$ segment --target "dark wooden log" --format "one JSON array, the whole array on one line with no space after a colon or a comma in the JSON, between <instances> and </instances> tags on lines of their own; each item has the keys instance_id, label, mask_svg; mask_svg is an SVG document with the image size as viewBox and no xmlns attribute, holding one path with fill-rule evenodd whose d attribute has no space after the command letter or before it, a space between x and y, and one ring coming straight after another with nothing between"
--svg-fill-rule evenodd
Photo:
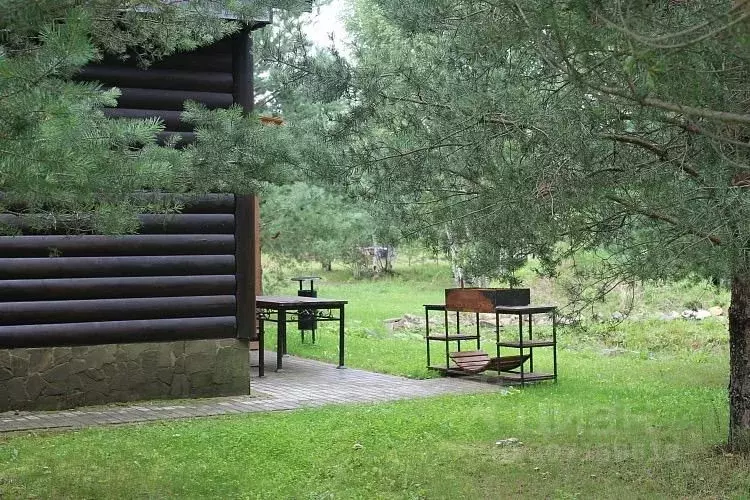
<instances>
[{"instance_id":1,"label":"dark wooden log","mask_svg":"<svg viewBox=\"0 0 750 500\"><path fill-rule=\"evenodd\" d=\"M165 125L165 130L170 131L190 132L194 129L191 124L181 121L181 111L175 111L152 109L107 108L104 108L104 114L111 118L139 119L154 118L159 118Z\"/></svg>"},{"instance_id":2,"label":"dark wooden log","mask_svg":"<svg viewBox=\"0 0 750 500\"><path fill-rule=\"evenodd\" d=\"M234 35L232 43L233 65L233 69L232 73L233 79L233 94L234 102L242 107L243 111L248 114L252 112L254 104L252 40L249 27L246 27Z\"/></svg>"},{"instance_id":3,"label":"dark wooden log","mask_svg":"<svg viewBox=\"0 0 750 500\"><path fill-rule=\"evenodd\" d=\"M121 343L156 342L186 340L232 338L235 336L235 318L231 316L218 317L144 320L31 325L0 326L0 348L18 348L89 345Z\"/></svg>"},{"instance_id":4,"label":"dark wooden log","mask_svg":"<svg viewBox=\"0 0 750 500\"><path fill-rule=\"evenodd\" d=\"M235 293L235 275L199 275L195 276L122 277L106 278L73 278L4 280L0 281L0 302L17 301L32 301L102 299L213 295L231 295Z\"/></svg>"},{"instance_id":5,"label":"dark wooden log","mask_svg":"<svg viewBox=\"0 0 750 500\"><path fill-rule=\"evenodd\" d=\"M219 296L195 296L148 298L73 300L40 301L30 302L8 302L0 303L0 325L23 325L69 323L99 321L114 321L175 318L229 316L233 315L235 310L235 299L233 295L221 295Z\"/></svg>"},{"instance_id":6,"label":"dark wooden log","mask_svg":"<svg viewBox=\"0 0 750 500\"><path fill-rule=\"evenodd\" d=\"M237 337L244 339L250 339L255 337L256 325L256 302L255 297L258 293L255 288L255 263L254 243L255 199L252 195L236 196L235 229L235 236L236 246L235 250L236 270L236 299Z\"/></svg>"},{"instance_id":7,"label":"dark wooden log","mask_svg":"<svg viewBox=\"0 0 750 500\"><path fill-rule=\"evenodd\" d=\"M195 193L191 194L183 193L160 193L145 191L134 193L134 197L144 202L154 201L155 202L162 201L166 199L173 200L181 204L181 213L190 214L234 214L234 195L225 193ZM15 212L22 212L28 208L26 203L20 200L15 199L11 199L4 193L0 192L0 203L6 204L6 208Z\"/></svg>"},{"instance_id":8,"label":"dark wooden log","mask_svg":"<svg viewBox=\"0 0 750 500\"><path fill-rule=\"evenodd\" d=\"M217 72L223 72L230 73L232 66L232 59L230 49L224 53L217 53L213 54L207 53L194 53L180 54L155 63L150 67L154 69L176 69L190 71Z\"/></svg>"},{"instance_id":9,"label":"dark wooden log","mask_svg":"<svg viewBox=\"0 0 750 500\"><path fill-rule=\"evenodd\" d=\"M41 235L39 236L0 236L0 258L23 257L87 257L108 256L211 255L234 254L234 237L230 235L135 235L115 236L93 235Z\"/></svg>"},{"instance_id":10,"label":"dark wooden log","mask_svg":"<svg viewBox=\"0 0 750 500\"><path fill-rule=\"evenodd\" d=\"M0 279L38 279L61 278L94 277L159 276L178 276L220 274L234 274L234 255L191 255L187 256L109 257L69 257L47 258L0 258Z\"/></svg>"},{"instance_id":11,"label":"dark wooden log","mask_svg":"<svg viewBox=\"0 0 750 500\"><path fill-rule=\"evenodd\" d=\"M225 214L144 214L139 216L139 220L141 224L139 231L142 234L234 234L234 219L232 215Z\"/></svg>"},{"instance_id":12,"label":"dark wooden log","mask_svg":"<svg viewBox=\"0 0 750 500\"><path fill-rule=\"evenodd\" d=\"M182 204L182 208L181 212L187 214L234 214L235 206L235 196L232 194L212 194L193 195L184 195L178 198Z\"/></svg>"},{"instance_id":13,"label":"dark wooden log","mask_svg":"<svg viewBox=\"0 0 750 500\"><path fill-rule=\"evenodd\" d=\"M91 81L96 81L106 85L121 87L180 90L231 93L233 87L232 74L228 72L214 72L195 70L188 71L172 69L160 69L154 68L146 70L131 67L103 65L96 64L84 67L76 76L76 80Z\"/></svg>"},{"instance_id":14,"label":"dark wooden log","mask_svg":"<svg viewBox=\"0 0 750 500\"><path fill-rule=\"evenodd\" d=\"M201 72L214 72L231 73L232 64L231 49L231 38L227 37L219 43L197 49L193 51L177 53L160 60L155 61L145 70L140 66L137 58L133 57L123 60L114 56L106 56L95 66L103 66L136 68L143 71L148 71L164 69L181 70Z\"/></svg>"},{"instance_id":15,"label":"dark wooden log","mask_svg":"<svg viewBox=\"0 0 750 500\"><path fill-rule=\"evenodd\" d=\"M179 212L183 214L230 214L234 217L235 207L235 197L233 194L221 193L195 193L191 194L185 193L160 193L143 191L136 195L138 199L147 202L162 202L166 200L179 204Z\"/></svg>"},{"instance_id":16,"label":"dark wooden log","mask_svg":"<svg viewBox=\"0 0 750 500\"><path fill-rule=\"evenodd\" d=\"M231 93L206 92L140 88L120 87L122 93L118 101L118 107L137 109L153 109L176 110L180 111L184 109L184 102L188 100L195 101L204 105L209 109L228 108L233 104L233 98Z\"/></svg>"},{"instance_id":17,"label":"dark wooden log","mask_svg":"<svg viewBox=\"0 0 750 500\"><path fill-rule=\"evenodd\" d=\"M234 219L232 215L226 214L142 214L138 216L140 224L139 234L234 234ZM0 214L0 224L9 226L20 230L23 234L32 235L50 235L73 234L90 231L90 226L75 220L58 217L36 221L33 215L20 215ZM45 222L42 228L37 229L38 222Z\"/></svg>"}]
</instances>

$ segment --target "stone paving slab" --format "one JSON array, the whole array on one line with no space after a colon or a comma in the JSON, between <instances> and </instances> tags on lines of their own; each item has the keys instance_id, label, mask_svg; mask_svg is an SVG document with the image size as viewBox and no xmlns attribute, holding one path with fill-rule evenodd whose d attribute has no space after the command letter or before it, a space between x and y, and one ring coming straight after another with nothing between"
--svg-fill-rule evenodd
<instances>
[{"instance_id":1,"label":"stone paving slab","mask_svg":"<svg viewBox=\"0 0 750 500\"><path fill-rule=\"evenodd\" d=\"M164 400L125 405L98 407L86 407L73 410L28 412L0 412L0 432L8 432L41 429L74 429L95 426L202 417L255 412L284 411L335 404L350 404L373 403L454 394L466 394L505 391L507 387L464 378L441 378L418 380L349 368L339 369L330 364L292 356L285 357L283 371L275 372L275 352L266 352L265 357L267 361L264 378L257 378L257 368L252 368L251 395L176 401Z\"/></svg>"}]
</instances>

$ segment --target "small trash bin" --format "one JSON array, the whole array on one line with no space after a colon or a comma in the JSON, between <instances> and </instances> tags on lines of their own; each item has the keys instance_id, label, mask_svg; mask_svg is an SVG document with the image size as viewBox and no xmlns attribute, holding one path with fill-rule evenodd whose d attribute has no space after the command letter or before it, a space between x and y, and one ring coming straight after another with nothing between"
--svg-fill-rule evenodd
<instances>
[{"instance_id":1,"label":"small trash bin","mask_svg":"<svg viewBox=\"0 0 750 500\"><path fill-rule=\"evenodd\" d=\"M305 331L312 331L312 343L315 344L315 335L317 324L315 317L315 310L301 309L298 312L298 328L301 333L302 344L305 340ZM299 283L298 296L303 297L317 297L317 290L314 289L314 282L322 278L318 276L301 276L290 279ZM305 289L305 283L309 281L309 289Z\"/></svg>"}]
</instances>

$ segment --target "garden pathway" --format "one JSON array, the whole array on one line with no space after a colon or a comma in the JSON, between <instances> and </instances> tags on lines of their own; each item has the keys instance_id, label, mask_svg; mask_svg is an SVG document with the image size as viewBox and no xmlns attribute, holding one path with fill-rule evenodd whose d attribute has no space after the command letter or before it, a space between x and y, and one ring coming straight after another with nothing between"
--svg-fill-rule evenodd
<instances>
[{"instance_id":1,"label":"garden pathway","mask_svg":"<svg viewBox=\"0 0 750 500\"><path fill-rule=\"evenodd\" d=\"M464 394L502 391L507 389L497 385L473 380L450 378L418 380L348 368L341 370L327 363L290 356L284 360L284 371L274 372L270 359L275 363L275 353L267 352L265 377L257 379L257 368L253 368L251 395L176 401L164 400L113 406L102 406L59 411L19 412L0 413L0 432L20 431L38 429L61 429L162 420L296 409L334 404L372 403L451 394Z\"/></svg>"}]
</instances>

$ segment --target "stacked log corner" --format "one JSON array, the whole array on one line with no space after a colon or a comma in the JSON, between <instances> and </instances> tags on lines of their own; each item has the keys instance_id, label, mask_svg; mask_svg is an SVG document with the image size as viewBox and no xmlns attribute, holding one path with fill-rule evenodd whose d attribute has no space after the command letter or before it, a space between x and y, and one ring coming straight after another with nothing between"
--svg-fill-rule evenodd
<instances>
[{"instance_id":1,"label":"stacked log corner","mask_svg":"<svg viewBox=\"0 0 750 500\"><path fill-rule=\"evenodd\" d=\"M16 227L23 236L0 238L0 348L71 345L208 338L250 338L255 330L254 296L260 292L259 214L257 198L247 195L214 194L190 197L179 215L141 214L139 235L117 236L68 236L64 224L40 235L26 217L0 213L0 224ZM180 145L195 140L194 128L181 117L187 99L213 109L239 105L246 114L252 112L254 97L253 82L252 31L265 25L258 21L215 43L187 52L176 53L143 69L135 56L125 59L109 57L83 68L75 78L121 89L117 107L104 110L112 118L158 118L166 127L159 140L177 139Z\"/></svg>"},{"instance_id":2,"label":"stacked log corner","mask_svg":"<svg viewBox=\"0 0 750 500\"><path fill-rule=\"evenodd\" d=\"M154 398L209 396L247 394L249 387L249 334L256 331L254 308L259 265L257 249L257 200L252 196L225 195L191 197L180 214L146 214L141 217L145 234L119 236L32 234L0 237L0 410L57 409L81 405ZM25 228L24 215L5 216L4 222Z\"/></svg>"},{"instance_id":3,"label":"stacked log corner","mask_svg":"<svg viewBox=\"0 0 750 500\"><path fill-rule=\"evenodd\" d=\"M254 197L235 197L231 195L211 195L186 203L182 213L164 215L148 214L149 234L118 236L84 235L29 235L0 237L0 348L43 347L201 339L248 338L244 332L253 328L254 314L247 314L254 307L256 256L247 246L254 238ZM17 217L19 226L23 226L23 216ZM162 226L162 234L154 234Z\"/></svg>"}]
</instances>

